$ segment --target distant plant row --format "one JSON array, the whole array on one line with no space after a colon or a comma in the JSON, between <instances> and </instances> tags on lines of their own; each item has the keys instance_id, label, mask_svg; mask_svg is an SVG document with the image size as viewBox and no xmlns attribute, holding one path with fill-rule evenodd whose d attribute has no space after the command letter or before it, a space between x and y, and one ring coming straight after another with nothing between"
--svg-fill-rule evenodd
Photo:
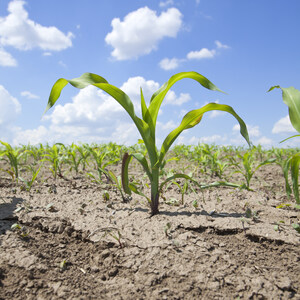
<instances>
[{"instance_id":1,"label":"distant plant row","mask_svg":"<svg viewBox=\"0 0 300 300\"><path fill-rule=\"evenodd\" d=\"M110 167L121 163L125 153L139 153L147 158L147 150L142 141L135 145L128 147L114 143L102 144L76 144L66 145L59 143L52 145L46 145L40 144L36 146L28 145L13 147L7 143L1 141L0 152L0 169L2 176L10 180L25 190L30 191L35 182L46 180L51 176L54 181L58 178L70 180L79 176L84 176L97 183L109 182L117 188L120 196L123 200L127 199L122 186L121 177ZM183 196L189 185L203 189L210 187L223 186L251 190L251 182L256 171L267 164L276 164L280 166L285 183L284 188L289 198L292 193L292 186L290 182L289 173L291 157L300 151L296 148L280 148L264 149L260 146L247 149L242 147L220 146L204 144L196 145L177 145L173 147L159 171L160 178L171 178L161 187L161 191L169 185L174 183L181 191ZM132 185L140 195L146 197L143 191L149 183L132 177L130 179ZM185 172L188 168L189 172L186 179L181 182L177 180L176 175L178 171ZM240 174L240 182L234 184L230 178L236 173ZM199 178L204 176L212 179L207 183L199 182ZM295 194L296 203L300 204L299 197Z\"/></svg>"}]
</instances>

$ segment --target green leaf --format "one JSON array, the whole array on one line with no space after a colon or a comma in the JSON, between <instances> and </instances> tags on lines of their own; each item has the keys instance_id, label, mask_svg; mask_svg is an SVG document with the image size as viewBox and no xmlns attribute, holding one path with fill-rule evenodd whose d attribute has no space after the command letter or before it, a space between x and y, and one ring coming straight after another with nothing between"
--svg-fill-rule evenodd
<instances>
[{"instance_id":1,"label":"green leaf","mask_svg":"<svg viewBox=\"0 0 300 300\"><path fill-rule=\"evenodd\" d=\"M274 89L275 88L280 88L282 91L282 95L284 103L288 106L289 110L289 114L290 120L294 128L299 132L300 132L300 91L292 87L287 88L283 88L277 85L270 88L268 92Z\"/></svg>"},{"instance_id":2,"label":"green leaf","mask_svg":"<svg viewBox=\"0 0 300 300\"><path fill-rule=\"evenodd\" d=\"M122 164L122 185L125 192L126 193L130 195L131 195L132 188L131 190L130 188L128 172L128 168L130 161L131 163L132 158L135 158L143 167L143 168L147 175L151 183L152 179L152 174L151 174L147 160L144 155L140 154L142 153L137 153L131 154L125 153L123 157Z\"/></svg>"},{"instance_id":3,"label":"green leaf","mask_svg":"<svg viewBox=\"0 0 300 300\"><path fill-rule=\"evenodd\" d=\"M185 174L178 173L168 178L160 184L160 186L159 190L163 190L162 189L166 183L170 182L168 181L173 181L175 179L179 178L183 178L189 180L194 183L199 187L201 188L201 185L195 180L191 177Z\"/></svg>"},{"instance_id":4,"label":"green leaf","mask_svg":"<svg viewBox=\"0 0 300 300\"><path fill-rule=\"evenodd\" d=\"M157 155L155 145L154 135L150 131L149 125L143 120L137 117L134 110L134 106L128 95L118 88L110 84L102 77L98 75L91 73L84 73L82 76L69 80L62 78L56 81L52 88L49 98L47 106L45 112L53 106L56 102L60 96L62 90L68 82L75 87L81 89L91 85L95 86L104 91L114 98L126 111L128 113L135 124L143 139L145 143L147 149L149 153L150 159L155 163L157 159Z\"/></svg>"},{"instance_id":5,"label":"green leaf","mask_svg":"<svg viewBox=\"0 0 300 300\"><path fill-rule=\"evenodd\" d=\"M122 171L121 175L122 181L122 186L125 193L131 195L131 190L129 187L128 169L129 164L132 158L133 157L126 152L123 157L122 164Z\"/></svg>"},{"instance_id":6,"label":"green leaf","mask_svg":"<svg viewBox=\"0 0 300 300\"><path fill-rule=\"evenodd\" d=\"M298 204L300 204L299 193L298 179L299 173L300 154L300 153L296 153L296 154L292 156L290 163L291 169L291 174L293 186L294 195L296 200L297 205Z\"/></svg>"},{"instance_id":7,"label":"green leaf","mask_svg":"<svg viewBox=\"0 0 300 300\"><path fill-rule=\"evenodd\" d=\"M292 226L299 234L300 232L300 225L298 224L294 224L296 223L292 224Z\"/></svg>"},{"instance_id":8,"label":"green leaf","mask_svg":"<svg viewBox=\"0 0 300 300\"><path fill-rule=\"evenodd\" d=\"M298 135L300 134L294 135L287 138L279 142L282 143L290 139L295 137L299 137L300 135Z\"/></svg>"},{"instance_id":9,"label":"green leaf","mask_svg":"<svg viewBox=\"0 0 300 300\"><path fill-rule=\"evenodd\" d=\"M178 81L182 79L187 78L193 79L199 83L204 87L208 89L217 91L222 92L221 90L217 88L214 84L201 74L191 71L193 72L184 72L173 75L160 89L153 94L150 103L149 108L149 112L153 122L153 124L156 124L156 122L159 110L163 100L167 93L174 84Z\"/></svg>"},{"instance_id":10,"label":"green leaf","mask_svg":"<svg viewBox=\"0 0 300 300\"><path fill-rule=\"evenodd\" d=\"M184 130L191 128L199 123L203 114L209 111L216 110L224 111L230 113L236 118L240 125L240 132L250 146L250 142L246 125L242 119L237 115L233 108L227 105L220 104L214 103L210 103L199 109L193 110L187 113L183 118L180 125L169 134L164 141L161 149L159 161L161 163L163 160L165 155L173 143L180 134Z\"/></svg>"}]
</instances>

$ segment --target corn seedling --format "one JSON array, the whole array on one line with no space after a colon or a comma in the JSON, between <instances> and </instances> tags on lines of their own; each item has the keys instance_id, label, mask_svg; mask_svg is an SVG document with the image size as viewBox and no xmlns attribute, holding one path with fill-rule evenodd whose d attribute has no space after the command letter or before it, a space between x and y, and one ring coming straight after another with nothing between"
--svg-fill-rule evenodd
<instances>
[{"instance_id":1,"label":"corn seedling","mask_svg":"<svg viewBox=\"0 0 300 300\"><path fill-rule=\"evenodd\" d=\"M72 145L71 144L70 149L67 149L68 160L71 164L70 172L73 168L74 169L76 174L77 176L79 172L79 168L82 158L83 157L79 157L78 159L78 154L77 149L78 151L78 146L76 146L73 142Z\"/></svg>"},{"instance_id":2,"label":"corn seedling","mask_svg":"<svg viewBox=\"0 0 300 300\"><path fill-rule=\"evenodd\" d=\"M278 88L282 90L282 95L283 101L288 107L289 112L289 116L292 126L300 133L300 91L292 87L287 88L283 88L279 86L272 86L268 91ZM299 171L300 157L300 153L296 153L289 159L289 163L291 174L293 189L294 196L298 205L300 204L299 191L299 185L298 181ZM298 134L281 141L283 142L289 139L300 136L300 134Z\"/></svg>"},{"instance_id":3,"label":"corn seedling","mask_svg":"<svg viewBox=\"0 0 300 300\"><path fill-rule=\"evenodd\" d=\"M61 143L57 143L52 146L53 147L48 147L47 152L42 156L46 157L42 160L44 161L48 161L50 164L50 169L52 173L55 180L56 180L57 176L62 177L63 177L62 172L62 164L67 161L66 160L66 155L63 155L62 152L66 147L62 144Z\"/></svg>"},{"instance_id":4,"label":"corn seedling","mask_svg":"<svg viewBox=\"0 0 300 300\"><path fill-rule=\"evenodd\" d=\"M243 155L237 153L237 157L241 159L242 163L242 167L239 163L236 162L235 158L232 159L233 165L235 165L236 166L238 170L233 172L242 174L246 182L242 186L241 184L241 188L244 188L250 191L250 183L253 176L258 169L265 165L269 164L274 163L276 159L272 158L273 159L268 159L258 164L256 162L254 155L255 148L253 148L253 149L249 151L244 153Z\"/></svg>"},{"instance_id":5,"label":"corn seedling","mask_svg":"<svg viewBox=\"0 0 300 300\"><path fill-rule=\"evenodd\" d=\"M19 170L20 160L24 153L21 148L13 149L11 145L5 142L1 141L0 142L1 144L5 146L5 150L0 153L0 156L5 156L7 159L10 165L10 169L8 170L3 170L5 171L11 176L14 181L15 178L18 182L19 174Z\"/></svg>"},{"instance_id":6,"label":"corn seedling","mask_svg":"<svg viewBox=\"0 0 300 300\"><path fill-rule=\"evenodd\" d=\"M58 79L52 88L46 109L46 111L54 105L60 96L62 89L69 83L75 87L81 89L86 87L92 85L104 91L114 98L125 110L129 115L137 128L140 134L147 151L147 156L141 153L124 154L122 164L122 182L124 191L129 195L133 192L140 194L133 185L129 182L128 173L128 165L134 157L143 167L150 181L150 197L146 197L151 207L151 215L156 215L159 211L159 192L161 188L159 181L159 175L160 169L164 162L166 154L177 138L182 132L199 124L205 112L216 110L228 112L236 118L240 125L240 132L245 139L250 145L247 128L244 122L230 106L216 103L209 103L201 108L190 111L183 118L180 125L170 133L168 135L163 142L160 152L156 145L156 123L160 107L167 93L176 82L182 79L187 78L193 79L206 88L212 90L222 92L216 86L205 77L198 73L194 72L183 72L174 75L160 88L152 95L149 105L147 105L141 88L141 106L142 118L138 117L135 112L134 106L128 95L118 88L108 83L106 79L98 75L90 73L84 73L81 77L70 80L62 78ZM189 178L186 174L176 174L177 178Z\"/></svg>"},{"instance_id":7,"label":"corn seedling","mask_svg":"<svg viewBox=\"0 0 300 300\"><path fill-rule=\"evenodd\" d=\"M41 169L42 165L42 163L38 169L36 169L31 165L26 166L27 168L31 173L31 179L27 180L21 177L20 178L21 181L23 181L25 190L29 192L30 192L31 189L33 184L37 177Z\"/></svg>"},{"instance_id":8,"label":"corn seedling","mask_svg":"<svg viewBox=\"0 0 300 300\"><path fill-rule=\"evenodd\" d=\"M11 226L11 229L15 232L23 239L24 239L28 238L29 233L26 229L26 228L17 223L16 223Z\"/></svg>"}]
</instances>

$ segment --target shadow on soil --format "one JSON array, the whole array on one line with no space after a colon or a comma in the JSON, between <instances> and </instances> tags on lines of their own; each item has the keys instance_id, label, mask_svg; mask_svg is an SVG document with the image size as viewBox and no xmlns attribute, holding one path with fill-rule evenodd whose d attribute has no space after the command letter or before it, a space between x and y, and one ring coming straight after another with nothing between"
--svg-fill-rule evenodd
<instances>
[{"instance_id":1,"label":"shadow on soil","mask_svg":"<svg viewBox=\"0 0 300 300\"><path fill-rule=\"evenodd\" d=\"M10 230L12 224L16 223L19 219L17 217L13 215L13 213L16 208L18 204L22 203L25 199L14 197L8 197L4 200L2 197L0 200L1 201L0 206L0 234L5 234L6 230Z\"/></svg>"}]
</instances>

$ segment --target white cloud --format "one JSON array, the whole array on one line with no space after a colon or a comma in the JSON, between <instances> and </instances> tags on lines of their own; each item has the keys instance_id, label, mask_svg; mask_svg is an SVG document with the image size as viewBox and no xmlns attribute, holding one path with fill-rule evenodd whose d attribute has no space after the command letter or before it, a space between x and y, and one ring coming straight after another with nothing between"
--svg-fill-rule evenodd
<instances>
[{"instance_id":1,"label":"white cloud","mask_svg":"<svg viewBox=\"0 0 300 300\"><path fill-rule=\"evenodd\" d=\"M255 141L255 144L258 145L267 146L271 146L273 143L272 139L270 139L268 138L264 136Z\"/></svg>"},{"instance_id":2,"label":"white cloud","mask_svg":"<svg viewBox=\"0 0 300 300\"><path fill-rule=\"evenodd\" d=\"M60 51L72 46L72 38L75 36L70 32L65 34L55 27L54 26L46 27L39 24L28 18L28 12L24 9L25 1L19 0L14 0L8 3L8 10L9 14L5 17L0 17L0 47L10 46L22 50L30 50L35 48L39 48L45 50ZM10 56L5 55L7 60L12 65L16 65L16 61ZM2 49L2 55L0 52L0 57L6 54Z\"/></svg>"},{"instance_id":3,"label":"white cloud","mask_svg":"<svg viewBox=\"0 0 300 300\"><path fill-rule=\"evenodd\" d=\"M157 127L159 131L162 130L166 130L170 131L176 128L178 125L177 126L173 120L172 120L168 121L168 122L164 124L160 122L157 123Z\"/></svg>"},{"instance_id":4,"label":"white cloud","mask_svg":"<svg viewBox=\"0 0 300 300\"><path fill-rule=\"evenodd\" d=\"M39 99L40 97L28 91L22 91L21 94L21 96L25 97L29 99Z\"/></svg>"},{"instance_id":5,"label":"white cloud","mask_svg":"<svg viewBox=\"0 0 300 300\"><path fill-rule=\"evenodd\" d=\"M50 137L51 136L49 131L46 127L42 126L40 126L36 129L30 130L23 130L19 129L14 133L14 137L12 143L14 145L22 145L30 143L30 144L35 145L41 142L46 143L53 143L53 142ZM48 137L49 139L46 138Z\"/></svg>"},{"instance_id":6,"label":"white cloud","mask_svg":"<svg viewBox=\"0 0 300 300\"><path fill-rule=\"evenodd\" d=\"M167 105L168 104L177 106L181 106L182 104L187 102L191 100L191 97L189 93L180 93L179 98L174 91L170 90L167 94L164 100L163 105Z\"/></svg>"},{"instance_id":7,"label":"white cloud","mask_svg":"<svg viewBox=\"0 0 300 300\"><path fill-rule=\"evenodd\" d=\"M208 144L214 143L217 144L224 144L226 142L227 138L226 136L215 135L211 135L213 136L199 137L201 138L194 136L193 137L189 139L188 143L191 144L205 143Z\"/></svg>"},{"instance_id":8,"label":"white cloud","mask_svg":"<svg viewBox=\"0 0 300 300\"><path fill-rule=\"evenodd\" d=\"M58 63L58 64L64 68L67 68L67 66L64 62L60 60Z\"/></svg>"},{"instance_id":9,"label":"white cloud","mask_svg":"<svg viewBox=\"0 0 300 300\"><path fill-rule=\"evenodd\" d=\"M0 125L1 131L4 130L2 126L6 126L10 125L14 121L21 112L21 105L17 99L10 95L10 94L1 84L0 87L0 108L1 106L0 115Z\"/></svg>"},{"instance_id":10,"label":"white cloud","mask_svg":"<svg viewBox=\"0 0 300 300\"><path fill-rule=\"evenodd\" d=\"M163 2L162 0L159 4L160 7L165 7L171 5L175 4L174 3L174 1L172 0L167 0Z\"/></svg>"},{"instance_id":11,"label":"white cloud","mask_svg":"<svg viewBox=\"0 0 300 300\"><path fill-rule=\"evenodd\" d=\"M210 49L204 48L203 48L198 51L190 51L186 56L184 59L174 58L171 59L167 58L162 59L159 64L162 69L166 70L170 70L174 69L178 67L180 63L182 63L188 60L194 60L209 59L213 58L218 54L219 54L221 49L229 49L230 47L226 45L221 43L221 42L217 40L215 41L216 47L216 49L208 50Z\"/></svg>"},{"instance_id":12,"label":"white cloud","mask_svg":"<svg viewBox=\"0 0 300 300\"><path fill-rule=\"evenodd\" d=\"M261 133L259 129L259 126L254 126L246 124L250 139L252 138L261 136ZM233 130L235 132L239 132L240 130L240 126L241 125L238 124L234 125Z\"/></svg>"},{"instance_id":13,"label":"white cloud","mask_svg":"<svg viewBox=\"0 0 300 300\"><path fill-rule=\"evenodd\" d=\"M289 115L285 116L287 117L282 118L275 123L272 130L272 133L276 134L279 133L295 133L297 132L292 125L289 118Z\"/></svg>"},{"instance_id":14,"label":"white cloud","mask_svg":"<svg viewBox=\"0 0 300 300\"><path fill-rule=\"evenodd\" d=\"M215 43L218 49L223 49L221 48L225 49L229 49L230 47L227 45L221 43L220 41L216 40Z\"/></svg>"},{"instance_id":15,"label":"white cloud","mask_svg":"<svg viewBox=\"0 0 300 300\"><path fill-rule=\"evenodd\" d=\"M17 66L17 62L10 53L6 52L3 48L0 47L0 66L8 66L12 67Z\"/></svg>"},{"instance_id":16,"label":"white cloud","mask_svg":"<svg viewBox=\"0 0 300 300\"><path fill-rule=\"evenodd\" d=\"M216 50L210 50L206 48L202 48L201 50L197 51L192 51L187 54L187 59L191 60L194 59L198 60L202 59L213 58L216 54Z\"/></svg>"},{"instance_id":17,"label":"white cloud","mask_svg":"<svg viewBox=\"0 0 300 300\"><path fill-rule=\"evenodd\" d=\"M139 56L148 54L157 48L158 42L165 37L170 37L175 38L182 24L182 14L177 8L170 8L165 12L163 12L158 16L156 12L147 7L143 7L126 15L123 21L118 18L114 18L111 23L113 30L105 36L105 40L107 44L111 45L114 49L111 54L116 60L126 60L139 57Z\"/></svg>"},{"instance_id":18,"label":"white cloud","mask_svg":"<svg viewBox=\"0 0 300 300\"><path fill-rule=\"evenodd\" d=\"M141 101L140 94L140 88L142 88L143 93L145 100L147 104L148 105L151 98L154 92L155 92L159 89L160 85L156 82L152 80L146 80L142 77L140 76L136 76L138 77L132 77L127 80L120 88L122 90L128 95L134 104L135 106L136 111L140 111L140 105Z\"/></svg>"},{"instance_id":19,"label":"white cloud","mask_svg":"<svg viewBox=\"0 0 300 300\"><path fill-rule=\"evenodd\" d=\"M52 56L52 53L50 52L45 52L44 51L43 56Z\"/></svg>"},{"instance_id":20,"label":"white cloud","mask_svg":"<svg viewBox=\"0 0 300 300\"><path fill-rule=\"evenodd\" d=\"M181 60L177 58L168 59L170 58L165 58L161 60L159 64L160 67L165 70L172 70L177 68L182 60Z\"/></svg>"}]
</instances>

